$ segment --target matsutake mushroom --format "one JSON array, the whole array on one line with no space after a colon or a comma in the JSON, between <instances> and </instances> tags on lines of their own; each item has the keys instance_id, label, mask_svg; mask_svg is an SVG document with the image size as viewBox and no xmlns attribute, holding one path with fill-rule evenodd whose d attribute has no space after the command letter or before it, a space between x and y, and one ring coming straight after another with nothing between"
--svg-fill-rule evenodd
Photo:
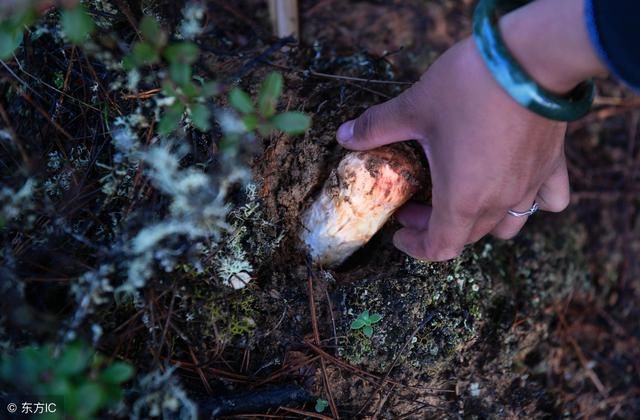
<instances>
[{"instance_id":1,"label":"matsutake mushroom","mask_svg":"<svg viewBox=\"0 0 640 420\"><path fill-rule=\"evenodd\" d=\"M319 196L303 214L300 237L313 262L326 267L337 266L358 249L370 240L394 212L419 190L424 178L424 170L416 153L408 145L395 145L362 152L350 152L341 161L337 169L332 171Z\"/></svg>"}]
</instances>

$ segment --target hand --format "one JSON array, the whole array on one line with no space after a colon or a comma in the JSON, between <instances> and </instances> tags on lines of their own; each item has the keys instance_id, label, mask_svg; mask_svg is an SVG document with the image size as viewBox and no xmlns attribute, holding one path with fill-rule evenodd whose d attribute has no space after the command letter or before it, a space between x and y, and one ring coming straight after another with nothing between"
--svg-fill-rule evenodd
<instances>
[{"instance_id":1,"label":"hand","mask_svg":"<svg viewBox=\"0 0 640 420\"><path fill-rule=\"evenodd\" d=\"M542 210L559 212L569 204L569 184L563 147L566 124L545 119L521 107L500 88L486 68L471 40L465 40L452 48L439 58L416 84L399 96L385 103L370 108L358 118L342 125L337 132L338 142L351 150L365 150L396 142L415 139L422 145L430 165L432 184L432 207L410 203L397 212L397 218L404 227L394 235L394 244L409 255L434 261L446 260L459 255L465 245L476 241L489 233L503 240L516 236L528 218L508 215L507 210L526 211L537 200Z\"/></svg>"},{"instance_id":2,"label":"hand","mask_svg":"<svg viewBox=\"0 0 640 420\"><path fill-rule=\"evenodd\" d=\"M536 200L542 210L559 212L569 204L569 184L564 151L566 124L545 119L520 106L503 91L486 68L472 40L468 39L453 47L440 57L415 85L396 98L371 108L355 120L344 123L338 130L337 139L345 147L356 150L365 150L391 143L414 139L420 142L428 159L432 177L432 207L409 203L397 212L397 218L405 226L394 235L394 244L409 255L434 261L447 260L459 255L465 245L472 243L490 233L499 238L506 239L513 237L521 230L527 218L508 215L508 210L527 211ZM506 15L500 21L501 32L509 50L530 75L546 89L558 94L565 94L584 79L607 72L591 45L584 21L584 0L537 0Z\"/></svg>"}]
</instances>

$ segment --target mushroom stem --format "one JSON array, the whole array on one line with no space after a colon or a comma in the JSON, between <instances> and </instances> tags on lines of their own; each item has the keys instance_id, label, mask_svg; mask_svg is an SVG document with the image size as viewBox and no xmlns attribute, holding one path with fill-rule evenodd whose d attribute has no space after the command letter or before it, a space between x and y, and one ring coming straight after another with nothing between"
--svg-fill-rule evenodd
<instances>
[{"instance_id":1,"label":"mushroom stem","mask_svg":"<svg viewBox=\"0 0 640 420\"><path fill-rule=\"evenodd\" d=\"M340 264L355 251L369 241L395 211L417 192L424 177L424 170L416 153L407 145L394 145L363 152L350 152L340 162L337 170L332 171L319 196L302 216L303 226L300 237L314 263L327 267L336 266Z\"/></svg>"}]
</instances>

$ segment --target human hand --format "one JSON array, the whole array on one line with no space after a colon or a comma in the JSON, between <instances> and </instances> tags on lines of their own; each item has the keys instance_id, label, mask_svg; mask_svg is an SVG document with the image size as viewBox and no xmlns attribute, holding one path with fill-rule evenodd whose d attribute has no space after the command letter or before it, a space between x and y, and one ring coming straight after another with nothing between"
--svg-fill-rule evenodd
<instances>
[{"instance_id":1,"label":"human hand","mask_svg":"<svg viewBox=\"0 0 640 420\"><path fill-rule=\"evenodd\" d=\"M454 46L439 58L415 85L396 98L371 108L355 120L344 123L338 130L337 139L344 147L355 150L365 150L391 143L414 139L420 142L429 162L432 181L432 206L410 203L396 212L398 220L405 226L394 235L395 246L412 256L435 261L446 260L459 255L465 245L472 243L490 233L505 240L516 235L528 218L509 215L508 210L527 211L536 201L542 210L559 212L569 204L569 184L564 151L565 123L548 120L518 105L497 83L486 67L472 40L467 39ZM606 74L607 70L591 44L584 20L585 0L536 0L506 15L500 21L500 28L507 47L524 69L544 88L561 96L586 78Z\"/></svg>"},{"instance_id":2,"label":"human hand","mask_svg":"<svg viewBox=\"0 0 640 420\"><path fill-rule=\"evenodd\" d=\"M432 207L410 203L397 212L397 218L404 227L394 235L394 244L413 257L436 261L449 259L458 255L465 245L476 241L489 233L503 239L514 237L528 218L510 216L506 210L526 211L536 200L544 211L562 211L569 203L569 184L563 148L566 124L545 119L521 107L498 86L482 61L471 40L465 40L452 48L436 61L416 84L399 96L385 103L370 108L358 118L342 125L336 134L340 143L351 150L365 150L400 141L415 139L422 145L430 165L432 184Z\"/></svg>"}]
</instances>

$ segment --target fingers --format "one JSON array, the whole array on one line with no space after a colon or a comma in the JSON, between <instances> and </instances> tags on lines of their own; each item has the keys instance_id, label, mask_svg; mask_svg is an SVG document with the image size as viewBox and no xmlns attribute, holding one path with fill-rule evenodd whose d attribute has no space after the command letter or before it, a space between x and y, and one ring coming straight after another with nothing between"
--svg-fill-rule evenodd
<instances>
[{"instance_id":1,"label":"fingers","mask_svg":"<svg viewBox=\"0 0 640 420\"><path fill-rule=\"evenodd\" d=\"M395 212L395 216L398 222L408 228L419 230L423 230L427 228L431 214L431 207L429 206L412 202L409 202Z\"/></svg>"},{"instance_id":2,"label":"fingers","mask_svg":"<svg viewBox=\"0 0 640 420\"><path fill-rule=\"evenodd\" d=\"M394 243L399 249L416 258L437 261L447 260L459 256L465 244L476 242L489 233L500 239L507 240L516 236L527 222L528 216L517 217L507 213L508 209L504 209L504 214L486 211L484 215L457 215L453 212L446 213L418 203L408 203L396 212L397 219L405 228L398 231L394 237ZM541 210L556 212L564 210L569 203L570 193L566 162L563 160L537 191L528 194L516 205L512 209L519 212L523 212L531 208L534 202L538 202Z\"/></svg>"},{"instance_id":3,"label":"fingers","mask_svg":"<svg viewBox=\"0 0 640 420\"><path fill-rule=\"evenodd\" d=\"M412 94L410 90L382 104L371 107L354 120L348 121L342 124L337 131L336 138L344 147L354 150L367 150L396 142L414 139L419 139L420 135L414 127L409 113L413 108L410 98Z\"/></svg>"},{"instance_id":4,"label":"fingers","mask_svg":"<svg viewBox=\"0 0 640 420\"><path fill-rule=\"evenodd\" d=\"M561 212L569 205L570 199L570 187L567 168L565 159L562 159L560 164L543 184L539 190L538 195L536 199L542 210L553 212Z\"/></svg>"},{"instance_id":5,"label":"fingers","mask_svg":"<svg viewBox=\"0 0 640 420\"><path fill-rule=\"evenodd\" d=\"M568 206L570 199L570 191L568 174L567 171L566 162L563 158L562 161L556 169L542 185L534 198L530 194L515 207L512 209L519 212L525 211L533 205L534 201L538 203L541 210L553 212L559 212L563 210ZM500 239L506 240L515 237L523 227L529 217L517 217L507 214L502 220L491 232L492 235Z\"/></svg>"},{"instance_id":6,"label":"fingers","mask_svg":"<svg viewBox=\"0 0 640 420\"><path fill-rule=\"evenodd\" d=\"M513 238L518 234L528 220L528 216L514 216L505 211L505 214L501 221L491 230L491 234L499 239L506 240ZM534 194L530 194L512 209L518 212L524 212L531 208L536 199Z\"/></svg>"},{"instance_id":7,"label":"fingers","mask_svg":"<svg viewBox=\"0 0 640 420\"><path fill-rule=\"evenodd\" d=\"M426 229L406 227L396 232L393 239L394 245L402 251L415 258L433 261L445 261L456 257L461 253L471 232L475 219L444 211L434 208L428 217L422 218L406 218L412 222L416 222L416 226L420 226L420 223L424 223L425 218L428 218L428 225ZM414 212L417 208L413 208L406 213Z\"/></svg>"}]
</instances>

